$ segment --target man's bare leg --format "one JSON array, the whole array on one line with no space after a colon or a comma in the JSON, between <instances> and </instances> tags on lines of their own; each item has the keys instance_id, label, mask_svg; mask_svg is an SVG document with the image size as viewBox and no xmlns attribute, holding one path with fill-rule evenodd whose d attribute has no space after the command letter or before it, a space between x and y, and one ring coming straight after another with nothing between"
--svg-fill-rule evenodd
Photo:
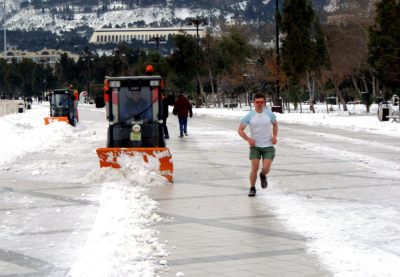
<instances>
[{"instance_id":1,"label":"man's bare leg","mask_svg":"<svg viewBox=\"0 0 400 277\"><path fill-rule=\"evenodd\" d=\"M272 160L266 159L264 159L263 162L263 166L262 170L260 174L261 186L263 189L267 188L268 184L267 180L267 176L270 170L272 162Z\"/></svg>"},{"instance_id":2,"label":"man's bare leg","mask_svg":"<svg viewBox=\"0 0 400 277\"><path fill-rule=\"evenodd\" d=\"M251 159L251 166L250 181L250 185L251 187L255 187L255 185L257 178L257 174L259 167L259 162L261 162L257 159L253 159L252 161Z\"/></svg>"}]
</instances>

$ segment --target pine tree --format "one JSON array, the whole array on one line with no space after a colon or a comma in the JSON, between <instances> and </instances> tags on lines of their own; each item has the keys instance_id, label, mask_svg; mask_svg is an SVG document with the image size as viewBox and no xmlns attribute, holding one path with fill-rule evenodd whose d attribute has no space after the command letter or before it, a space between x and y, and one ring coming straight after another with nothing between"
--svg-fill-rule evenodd
<instances>
[{"instance_id":1,"label":"pine tree","mask_svg":"<svg viewBox=\"0 0 400 277\"><path fill-rule=\"evenodd\" d=\"M284 37L282 41L282 69L289 78L291 85L298 85L306 76L306 83L309 91L310 101L310 109L314 112L313 104L315 99L315 79L317 79L321 68L329 65L327 50L324 37L319 23L319 19L315 14L310 1L308 0L287 0L284 4L282 20L281 24Z\"/></svg>"},{"instance_id":2,"label":"pine tree","mask_svg":"<svg viewBox=\"0 0 400 277\"><path fill-rule=\"evenodd\" d=\"M301 78L305 73L308 68L312 54L313 45L312 44L311 32L315 15L310 2L307 0L288 0L284 2L282 21L281 24L284 37L282 41L282 69L286 74L294 83L298 83Z\"/></svg>"},{"instance_id":3,"label":"pine tree","mask_svg":"<svg viewBox=\"0 0 400 277\"><path fill-rule=\"evenodd\" d=\"M370 28L369 39L369 46L368 61L374 70L378 79L380 79L384 86L391 88L400 87L400 2L396 0L383 0L376 5L376 12L375 25Z\"/></svg>"}]
</instances>

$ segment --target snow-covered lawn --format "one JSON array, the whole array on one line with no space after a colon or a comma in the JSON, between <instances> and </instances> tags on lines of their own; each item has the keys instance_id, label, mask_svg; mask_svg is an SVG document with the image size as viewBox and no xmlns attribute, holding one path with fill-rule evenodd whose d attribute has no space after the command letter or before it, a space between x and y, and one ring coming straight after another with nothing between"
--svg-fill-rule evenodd
<instances>
[{"instance_id":1,"label":"snow-covered lawn","mask_svg":"<svg viewBox=\"0 0 400 277\"><path fill-rule=\"evenodd\" d=\"M369 114L366 113L365 105L360 104L356 105L348 105L348 111L346 112L341 111L336 105L334 111L327 113L326 106L322 104L316 106L316 113L310 113L308 106L303 106L303 113L300 113L299 110L288 112L286 111L282 114L276 113L278 122L293 124L301 124L318 127L318 126L325 127L343 129L380 134L384 135L400 137L400 124L392 121L386 121L382 122L378 120L377 113L378 106L374 104L372 106ZM245 106L241 110L240 108L230 109L208 109L204 108L194 109L195 115L207 116L229 117L238 118L243 117L249 110L249 106Z\"/></svg>"}]
</instances>

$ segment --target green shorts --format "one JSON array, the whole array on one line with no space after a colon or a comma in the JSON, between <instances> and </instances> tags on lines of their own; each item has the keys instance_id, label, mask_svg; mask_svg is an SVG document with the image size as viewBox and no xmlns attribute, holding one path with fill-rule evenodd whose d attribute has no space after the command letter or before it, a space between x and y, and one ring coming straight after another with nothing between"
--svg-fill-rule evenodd
<instances>
[{"instance_id":1,"label":"green shorts","mask_svg":"<svg viewBox=\"0 0 400 277\"><path fill-rule=\"evenodd\" d=\"M252 146L254 147L250 147L250 151L249 158L250 160L257 159L259 160L262 156L263 160L266 159L273 160L275 156L275 150L274 146L266 147L262 147Z\"/></svg>"}]
</instances>

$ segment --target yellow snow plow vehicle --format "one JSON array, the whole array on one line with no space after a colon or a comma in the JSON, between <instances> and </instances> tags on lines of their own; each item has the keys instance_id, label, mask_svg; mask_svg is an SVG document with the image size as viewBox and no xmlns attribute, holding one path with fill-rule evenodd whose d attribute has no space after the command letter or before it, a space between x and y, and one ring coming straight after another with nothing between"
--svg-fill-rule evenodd
<instances>
[{"instance_id":1,"label":"yellow snow plow vehicle","mask_svg":"<svg viewBox=\"0 0 400 277\"><path fill-rule=\"evenodd\" d=\"M78 117L77 102L77 92L67 88L65 89L58 89L54 90L49 94L50 110L50 116L44 118L45 126L53 122L65 122L70 124L75 127L78 121L79 121Z\"/></svg>"},{"instance_id":2,"label":"yellow snow plow vehicle","mask_svg":"<svg viewBox=\"0 0 400 277\"><path fill-rule=\"evenodd\" d=\"M118 160L121 155L132 156L141 155L146 163L152 158L159 162L159 169L162 175L171 182L173 181L173 166L171 153L165 144L162 122L163 107L162 103L163 95L163 79L159 76L130 76L128 77L106 77L104 89L105 94L104 99L106 106L106 116L109 123L106 148L99 148L96 150L98 155L101 167L108 167L121 168Z\"/></svg>"}]
</instances>

